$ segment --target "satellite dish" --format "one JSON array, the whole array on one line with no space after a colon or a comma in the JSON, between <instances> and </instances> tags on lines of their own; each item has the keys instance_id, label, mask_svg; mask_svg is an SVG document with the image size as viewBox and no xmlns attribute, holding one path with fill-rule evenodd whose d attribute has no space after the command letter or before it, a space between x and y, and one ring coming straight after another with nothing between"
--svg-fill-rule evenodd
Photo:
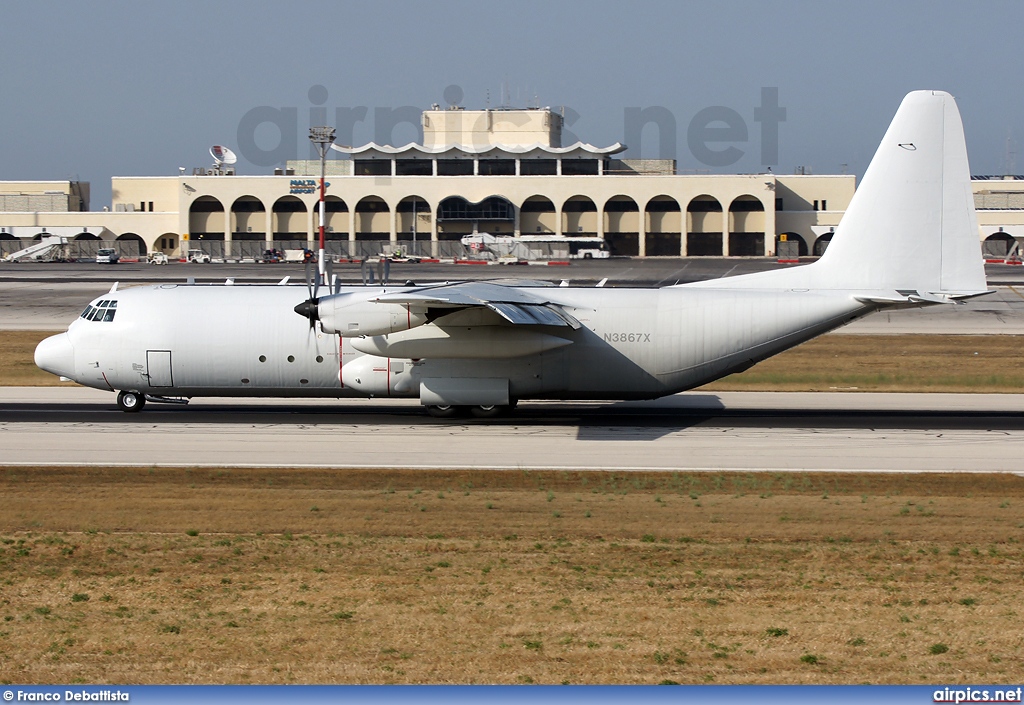
<instances>
[{"instance_id":1,"label":"satellite dish","mask_svg":"<svg viewBox=\"0 0 1024 705\"><path fill-rule=\"evenodd\" d=\"M221 164L230 165L237 163L237 157L229 148L219 145L215 145L210 148L209 152L215 161L218 168Z\"/></svg>"}]
</instances>

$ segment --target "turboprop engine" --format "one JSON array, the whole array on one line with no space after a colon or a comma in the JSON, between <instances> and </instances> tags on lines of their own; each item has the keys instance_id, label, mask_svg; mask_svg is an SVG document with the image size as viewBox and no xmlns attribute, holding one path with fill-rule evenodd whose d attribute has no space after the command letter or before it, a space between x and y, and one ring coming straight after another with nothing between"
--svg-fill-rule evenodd
<instances>
[{"instance_id":1,"label":"turboprop engine","mask_svg":"<svg viewBox=\"0 0 1024 705\"><path fill-rule=\"evenodd\" d=\"M417 312L407 305L374 301L379 292L369 294L360 292L341 294L305 301L296 306L294 310L312 321L319 320L324 332L338 334L343 337L377 336L406 330L423 325L428 322L426 311Z\"/></svg>"},{"instance_id":2,"label":"turboprop engine","mask_svg":"<svg viewBox=\"0 0 1024 705\"><path fill-rule=\"evenodd\" d=\"M346 388L353 389L372 397L413 397L419 394L419 381L415 371L415 366L411 360L402 360L385 358L369 355L364 355L343 366L340 373L342 385Z\"/></svg>"},{"instance_id":3,"label":"turboprop engine","mask_svg":"<svg viewBox=\"0 0 1024 705\"><path fill-rule=\"evenodd\" d=\"M352 341L352 348L368 355L390 358L503 359L523 357L570 345L572 340L536 331L522 331L503 326L451 326L439 327L435 325L387 335L368 336Z\"/></svg>"}]
</instances>

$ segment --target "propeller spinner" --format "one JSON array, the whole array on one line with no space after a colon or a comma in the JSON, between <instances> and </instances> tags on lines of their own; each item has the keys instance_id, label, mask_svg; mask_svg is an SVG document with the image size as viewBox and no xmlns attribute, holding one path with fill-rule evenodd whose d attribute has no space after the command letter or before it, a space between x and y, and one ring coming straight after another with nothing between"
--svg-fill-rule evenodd
<instances>
[{"instance_id":1,"label":"propeller spinner","mask_svg":"<svg viewBox=\"0 0 1024 705\"><path fill-rule=\"evenodd\" d=\"M306 275L307 290L309 298L295 306L293 310L298 314L307 318L311 329L319 319L319 299L318 295L320 283L320 276L318 271L314 277L311 263L307 262L305 267Z\"/></svg>"}]
</instances>

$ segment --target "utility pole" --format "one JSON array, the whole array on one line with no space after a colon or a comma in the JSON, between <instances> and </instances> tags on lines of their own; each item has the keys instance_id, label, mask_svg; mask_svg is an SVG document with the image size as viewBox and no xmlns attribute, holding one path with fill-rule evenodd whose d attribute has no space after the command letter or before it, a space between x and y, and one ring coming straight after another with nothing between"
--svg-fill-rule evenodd
<instances>
[{"instance_id":1,"label":"utility pole","mask_svg":"<svg viewBox=\"0 0 1024 705\"><path fill-rule=\"evenodd\" d=\"M319 237L318 270L321 282L324 281L326 264L325 259L325 184L326 154L335 138L335 128L324 126L310 128L309 137L310 141L315 144L320 157L321 165L319 211Z\"/></svg>"}]
</instances>

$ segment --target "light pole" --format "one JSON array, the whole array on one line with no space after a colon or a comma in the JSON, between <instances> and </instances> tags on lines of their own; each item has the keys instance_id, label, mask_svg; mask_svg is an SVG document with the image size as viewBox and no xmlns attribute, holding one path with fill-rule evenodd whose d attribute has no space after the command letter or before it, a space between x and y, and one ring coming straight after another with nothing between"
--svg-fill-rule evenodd
<instances>
[{"instance_id":1,"label":"light pole","mask_svg":"<svg viewBox=\"0 0 1024 705\"><path fill-rule=\"evenodd\" d=\"M316 147L320 156L321 165L319 211L319 237L318 270L321 282L324 282L325 268L325 182L326 154L335 138L335 128L324 126L319 127L311 127L309 133L309 139Z\"/></svg>"}]
</instances>

